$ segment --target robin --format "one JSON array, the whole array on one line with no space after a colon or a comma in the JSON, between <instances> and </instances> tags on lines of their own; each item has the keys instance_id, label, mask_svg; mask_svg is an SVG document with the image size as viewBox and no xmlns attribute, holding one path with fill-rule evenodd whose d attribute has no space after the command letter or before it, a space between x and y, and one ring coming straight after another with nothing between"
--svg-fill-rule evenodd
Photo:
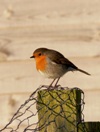
<instances>
[{"instance_id":1,"label":"robin","mask_svg":"<svg viewBox=\"0 0 100 132\"><path fill-rule=\"evenodd\" d=\"M33 53L33 55L29 58L34 58L36 62L36 67L39 72L43 75L48 78L52 78L53 80L49 87L51 87L55 80L57 79L56 84L55 82L55 87L56 87L59 80L64 74L70 71L78 71L83 73L87 75L91 75L89 73L85 71L80 69L76 66L70 61L66 58L59 52L51 49L43 48L40 48L36 49Z\"/></svg>"}]
</instances>

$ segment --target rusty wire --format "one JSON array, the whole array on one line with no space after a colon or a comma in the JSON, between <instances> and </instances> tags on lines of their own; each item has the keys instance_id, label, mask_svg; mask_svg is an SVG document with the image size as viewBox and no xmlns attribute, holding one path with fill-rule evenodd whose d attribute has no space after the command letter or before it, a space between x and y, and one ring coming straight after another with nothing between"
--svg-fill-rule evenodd
<instances>
[{"instance_id":1,"label":"rusty wire","mask_svg":"<svg viewBox=\"0 0 100 132\"><path fill-rule=\"evenodd\" d=\"M54 90L55 89L48 90L46 86L42 86L38 88L29 96L29 97L19 108L8 123L0 131L1 132L40 132L38 131L44 132L48 132L52 124L54 124L53 125L55 132L59 132L60 129L67 132L78 132L77 127L78 129L78 125L80 122L84 122L84 116L83 112L84 106L84 95L83 91L77 88L74 88L70 89L65 87L65 88L59 86L58 89ZM81 93L81 101L78 103L76 103L76 97L74 93L74 90L80 91ZM78 112L81 114L76 117L76 119L74 115L78 113ZM71 129L67 127L67 124L72 127ZM66 94L65 90L69 90L68 91L67 97ZM60 126L58 120L60 120L60 119L64 122L60 122ZM35 112L34 111L34 106L37 108ZM38 117L38 120L34 120L35 118L37 119ZM14 123L18 125L13 125ZM77 106L77 110L75 109Z\"/></svg>"}]
</instances>

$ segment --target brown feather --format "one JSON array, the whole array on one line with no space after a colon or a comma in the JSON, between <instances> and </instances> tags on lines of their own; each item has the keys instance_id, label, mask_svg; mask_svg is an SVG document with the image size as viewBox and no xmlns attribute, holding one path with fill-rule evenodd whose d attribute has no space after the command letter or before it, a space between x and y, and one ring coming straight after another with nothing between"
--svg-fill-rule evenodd
<instances>
[{"instance_id":1,"label":"brown feather","mask_svg":"<svg viewBox=\"0 0 100 132\"><path fill-rule=\"evenodd\" d=\"M92 75L87 72L83 70L79 69L77 70L87 75Z\"/></svg>"}]
</instances>

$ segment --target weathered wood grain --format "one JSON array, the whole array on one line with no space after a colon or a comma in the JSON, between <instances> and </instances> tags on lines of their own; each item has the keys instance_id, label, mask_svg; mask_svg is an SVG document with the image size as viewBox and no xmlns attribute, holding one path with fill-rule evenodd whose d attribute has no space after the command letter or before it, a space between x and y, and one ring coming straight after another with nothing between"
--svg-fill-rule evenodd
<instances>
[{"instance_id":1,"label":"weathered wood grain","mask_svg":"<svg viewBox=\"0 0 100 132\"><path fill-rule=\"evenodd\" d=\"M0 9L1 13L0 22L0 60L5 60L24 59L28 58L31 52L38 47L44 46L49 48L53 48L59 50L59 48L61 52L66 53L66 56L100 56L100 42L99 44L100 38L100 28L99 21L100 23L99 17L100 3L98 0L90 2L90 0L86 1L80 1L76 0L73 4L68 0L58 1L56 6L55 7L56 0L52 1L47 0L49 1L44 0L44 2L42 1L29 0L29 1L25 0L24 2L22 1L11 1L9 2L8 0L4 2L0 2ZM9 13L11 13L10 17L9 14ZM9 17L6 17L6 15L9 16ZM65 50L68 49L67 51Z\"/></svg>"},{"instance_id":2,"label":"weathered wood grain","mask_svg":"<svg viewBox=\"0 0 100 132\"><path fill-rule=\"evenodd\" d=\"M7 0L5 1L0 1L0 12L1 17L0 19L1 23L0 25L3 27L7 27L11 26L12 27L18 25L22 27L22 26L31 24L33 25L34 23L38 25L38 24L40 25L47 24L48 26L48 23L55 24L78 23L82 23L80 24L86 23L88 24L89 22L96 23L100 21L99 14L100 16L100 4L99 0L92 1L88 0L86 1L82 1L76 0L72 2L69 0L55 1L57 0L45 0L41 1L37 0L26 0L18 1L20 0L15 1L11 0L12 1ZM74 18L74 22L73 20ZM97 18L99 19L96 19Z\"/></svg>"},{"instance_id":3,"label":"weathered wood grain","mask_svg":"<svg viewBox=\"0 0 100 132\"><path fill-rule=\"evenodd\" d=\"M0 59L1 61L10 60L23 60L29 59L35 49L41 47L45 47L57 50L63 54L68 58L69 57L99 57L100 55L100 43L98 42L89 42L91 43L85 42L80 41L82 42L75 41L74 43L74 40L72 41L71 42L63 39L61 40L56 40L56 38L52 36L50 37L45 39L45 37L29 38L19 38L18 41L16 37L15 39L13 38L9 39L7 38L3 40L1 37L2 46L1 44L0 47ZM59 39L59 36L58 37Z\"/></svg>"},{"instance_id":4,"label":"weathered wood grain","mask_svg":"<svg viewBox=\"0 0 100 132\"><path fill-rule=\"evenodd\" d=\"M52 132L56 132L54 131L61 132L72 131L76 132L76 123L82 120L81 117L81 105L80 107L81 99L81 90L73 89L74 90L70 90L66 89L68 90L52 90L48 92L47 90L42 90L38 92L38 100L37 104L39 123L40 132L45 132L43 131Z\"/></svg>"}]
</instances>

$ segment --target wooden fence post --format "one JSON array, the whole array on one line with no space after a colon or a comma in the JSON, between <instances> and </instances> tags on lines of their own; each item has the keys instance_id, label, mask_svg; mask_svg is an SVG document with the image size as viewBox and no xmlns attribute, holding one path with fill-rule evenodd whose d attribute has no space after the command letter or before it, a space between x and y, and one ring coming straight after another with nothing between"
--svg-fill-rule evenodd
<instances>
[{"instance_id":1,"label":"wooden fence post","mask_svg":"<svg viewBox=\"0 0 100 132\"><path fill-rule=\"evenodd\" d=\"M76 88L77 89L73 88L75 89L57 90L49 90L51 91L45 90L40 90L38 93L37 107L38 113L38 118L39 132L100 132L100 122L81 122L82 120L81 114L82 116L81 106L84 105L84 99L82 103L82 91Z\"/></svg>"},{"instance_id":2,"label":"wooden fence post","mask_svg":"<svg viewBox=\"0 0 100 132\"><path fill-rule=\"evenodd\" d=\"M39 132L73 132L77 132L77 127L76 129L77 123L77 122L81 121L81 95L82 91L78 89L67 89L65 90L49 90L51 91L45 90L40 90L38 93L37 109L38 111Z\"/></svg>"},{"instance_id":3,"label":"wooden fence post","mask_svg":"<svg viewBox=\"0 0 100 132\"><path fill-rule=\"evenodd\" d=\"M78 132L100 132L100 122L82 122L84 123L80 123L78 126Z\"/></svg>"}]
</instances>

